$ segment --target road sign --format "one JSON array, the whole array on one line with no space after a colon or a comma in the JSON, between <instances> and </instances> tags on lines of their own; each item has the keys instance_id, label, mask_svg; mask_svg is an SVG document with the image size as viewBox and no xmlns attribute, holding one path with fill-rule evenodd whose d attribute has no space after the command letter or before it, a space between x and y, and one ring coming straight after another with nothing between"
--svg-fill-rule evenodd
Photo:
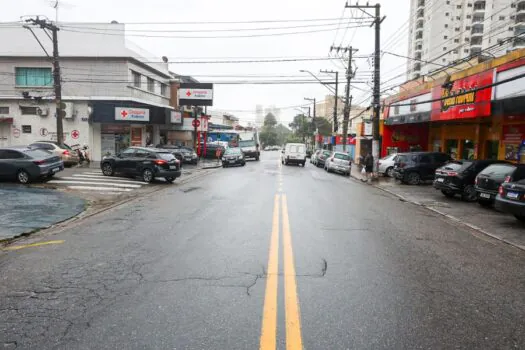
<instances>
[{"instance_id":1,"label":"road sign","mask_svg":"<svg viewBox=\"0 0 525 350\"><path fill-rule=\"evenodd\" d=\"M115 120L126 121L136 121L147 122L150 120L149 109L143 108L131 108L115 107Z\"/></svg>"},{"instance_id":2,"label":"road sign","mask_svg":"<svg viewBox=\"0 0 525 350\"><path fill-rule=\"evenodd\" d=\"M73 130L71 133L71 137L74 139L78 139L80 134L81 133L77 130Z\"/></svg>"},{"instance_id":3,"label":"road sign","mask_svg":"<svg viewBox=\"0 0 525 350\"><path fill-rule=\"evenodd\" d=\"M196 119L195 118L192 122L192 126L195 127L199 127L200 125L200 120Z\"/></svg>"},{"instance_id":4,"label":"road sign","mask_svg":"<svg viewBox=\"0 0 525 350\"><path fill-rule=\"evenodd\" d=\"M14 137L17 138L21 137L20 136L20 129L16 129L15 127L12 132Z\"/></svg>"}]
</instances>

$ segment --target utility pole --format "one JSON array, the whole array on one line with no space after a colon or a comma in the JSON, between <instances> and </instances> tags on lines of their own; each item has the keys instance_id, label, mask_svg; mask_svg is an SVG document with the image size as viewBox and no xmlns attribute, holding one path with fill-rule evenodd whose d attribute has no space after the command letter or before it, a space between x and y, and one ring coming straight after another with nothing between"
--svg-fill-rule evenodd
<instances>
[{"instance_id":1,"label":"utility pole","mask_svg":"<svg viewBox=\"0 0 525 350\"><path fill-rule=\"evenodd\" d=\"M313 102L313 116L312 121L314 136L314 140L313 144L315 148L315 133L317 128L316 119L316 98L304 98L304 100ZM311 110L309 106L309 119Z\"/></svg>"},{"instance_id":2,"label":"utility pole","mask_svg":"<svg viewBox=\"0 0 525 350\"><path fill-rule=\"evenodd\" d=\"M377 172L377 162L379 158L379 139L380 99L380 27L385 17L381 18L380 11L380 4L378 3L374 5L358 5L360 4L350 5L348 3L344 6L347 8L355 8L360 10L375 20L371 24L375 26L375 41L374 64L374 76L373 99L372 105L373 109L373 116L372 120L373 130L372 154L374 158L374 172ZM365 11L365 9L371 9L375 9L374 15L371 14Z\"/></svg>"},{"instance_id":3,"label":"utility pole","mask_svg":"<svg viewBox=\"0 0 525 350\"><path fill-rule=\"evenodd\" d=\"M342 136L343 152L346 152L349 119L351 106L350 86L354 73L352 70L352 59L353 53L358 51L357 49L353 49L352 46L345 48L331 46L330 51L336 50L337 52L342 51L349 53L348 66L346 72L346 76L347 82L345 92L345 99L344 101L345 105L344 109L343 130Z\"/></svg>"},{"instance_id":4,"label":"utility pole","mask_svg":"<svg viewBox=\"0 0 525 350\"><path fill-rule=\"evenodd\" d=\"M54 90L55 94L56 116L57 142L59 144L64 144L63 121L64 111L65 107L62 102L62 98L61 77L59 61L58 42L58 33L59 29L56 25L38 17L35 19L27 19L25 22L40 26L44 31L48 30L52 32L53 53L52 59L53 63L53 68ZM43 49L44 47L39 40L39 43ZM38 39L35 34L35 38ZM48 36L50 35L46 32Z\"/></svg>"},{"instance_id":5,"label":"utility pole","mask_svg":"<svg viewBox=\"0 0 525 350\"><path fill-rule=\"evenodd\" d=\"M335 97L334 106L333 117L334 127L333 125L334 134L337 134L338 128L337 115L338 95L338 78L339 72L331 70L330 71L326 70L322 70L319 72L329 74L335 74L336 78L335 85Z\"/></svg>"}]
</instances>

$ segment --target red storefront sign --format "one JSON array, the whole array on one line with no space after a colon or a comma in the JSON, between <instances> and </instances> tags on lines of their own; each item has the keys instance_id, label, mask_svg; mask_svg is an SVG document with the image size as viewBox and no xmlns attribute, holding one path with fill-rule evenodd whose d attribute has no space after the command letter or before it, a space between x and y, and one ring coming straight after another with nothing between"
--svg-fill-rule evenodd
<instances>
[{"instance_id":1,"label":"red storefront sign","mask_svg":"<svg viewBox=\"0 0 525 350\"><path fill-rule=\"evenodd\" d=\"M354 137L348 136L346 145L355 145L356 143L356 139ZM342 145L343 143L343 137L342 135L338 135L337 137L336 135L336 144L338 145Z\"/></svg>"},{"instance_id":2,"label":"red storefront sign","mask_svg":"<svg viewBox=\"0 0 525 350\"><path fill-rule=\"evenodd\" d=\"M432 109L431 120L434 121L475 118L478 117L487 117L491 115L491 107L492 87L487 88L480 90L475 90L481 87L487 86L493 83L494 74L493 70L488 70L468 77L451 82L449 86L437 86L432 89L432 100L441 99L432 103Z\"/></svg>"},{"instance_id":3,"label":"red storefront sign","mask_svg":"<svg viewBox=\"0 0 525 350\"><path fill-rule=\"evenodd\" d=\"M525 140L525 125L506 125L504 126L503 127L503 135L502 142L505 144L521 144L522 141Z\"/></svg>"}]
</instances>

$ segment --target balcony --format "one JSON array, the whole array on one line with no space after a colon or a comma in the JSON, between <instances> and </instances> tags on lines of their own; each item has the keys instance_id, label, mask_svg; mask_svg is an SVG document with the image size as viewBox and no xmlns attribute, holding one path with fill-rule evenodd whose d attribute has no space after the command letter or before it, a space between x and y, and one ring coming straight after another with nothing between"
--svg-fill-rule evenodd
<instances>
[{"instance_id":1,"label":"balcony","mask_svg":"<svg viewBox=\"0 0 525 350\"><path fill-rule=\"evenodd\" d=\"M424 19L424 9L419 9L417 12L417 19Z\"/></svg>"},{"instance_id":2,"label":"balcony","mask_svg":"<svg viewBox=\"0 0 525 350\"><path fill-rule=\"evenodd\" d=\"M420 0L419 2L418 0L417 6L417 10L424 9L425 5L425 1L424 0Z\"/></svg>"},{"instance_id":3,"label":"balcony","mask_svg":"<svg viewBox=\"0 0 525 350\"><path fill-rule=\"evenodd\" d=\"M524 1L520 3L519 3L517 7L517 13L518 15L521 14L525 13L525 1Z\"/></svg>"},{"instance_id":4,"label":"balcony","mask_svg":"<svg viewBox=\"0 0 525 350\"><path fill-rule=\"evenodd\" d=\"M470 41L470 43L471 47L475 46L479 46L481 47L483 40L482 36L477 36L479 37L472 37Z\"/></svg>"},{"instance_id":5,"label":"balcony","mask_svg":"<svg viewBox=\"0 0 525 350\"><path fill-rule=\"evenodd\" d=\"M416 63L415 65L414 63L413 70L415 72L420 72L421 70L421 63Z\"/></svg>"},{"instance_id":6,"label":"balcony","mask_svg":"<svg viewBox=\"0 0 525 350\"><path fill-rule=\"evenodd\" d=\"M471 56L476 56L481 54L482 50L481 45L475 47L473 46L471 46L470 53Z\"/></svg>"},{"instance_id":7,"label":"balcony","mask_svg":"<svg viewBox=\"0 0 525 350\"><path fill-rule=\"evenodd\" d=\"M516 17L515 22L515 27L520 27L525 26L525 12L520 14L519 13Z\"/></svg>"},{"instance_id":8,"label":"balcony","mask_svg":"<svg viewBox=\"0 0 525 350\"><path fill-rule=\"evenodd\" d=\"M517 38L513 40L513 47L516 48L525 48L525 38Z\"/></svg>"},{"instance_id":9,"label":"balcony","mask_svg":"<svg viewBox=\"0 0 525 350\"><path fill-rule=\"evenodd\" d=\"M483 15L474 15L472 19L472 22L473 24L478 23L483 23L485 19Z\"/></svg>"}]
</instances>

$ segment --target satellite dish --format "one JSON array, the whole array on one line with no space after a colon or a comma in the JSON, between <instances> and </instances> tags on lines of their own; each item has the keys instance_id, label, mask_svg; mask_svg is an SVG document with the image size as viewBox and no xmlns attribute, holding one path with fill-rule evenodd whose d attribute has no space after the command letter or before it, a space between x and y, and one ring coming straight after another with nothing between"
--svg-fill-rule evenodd
<instances>
[{"instance_id":1,"label":"satellite dish","mask_svg":"<svg viewBox=\"0 0 525 350\"><path fill-rule=\"evenodd\" d=\"M113 20L112 19L111 24L118 24L119 22L115 20Z\"/></svg>"}]
</instances>

